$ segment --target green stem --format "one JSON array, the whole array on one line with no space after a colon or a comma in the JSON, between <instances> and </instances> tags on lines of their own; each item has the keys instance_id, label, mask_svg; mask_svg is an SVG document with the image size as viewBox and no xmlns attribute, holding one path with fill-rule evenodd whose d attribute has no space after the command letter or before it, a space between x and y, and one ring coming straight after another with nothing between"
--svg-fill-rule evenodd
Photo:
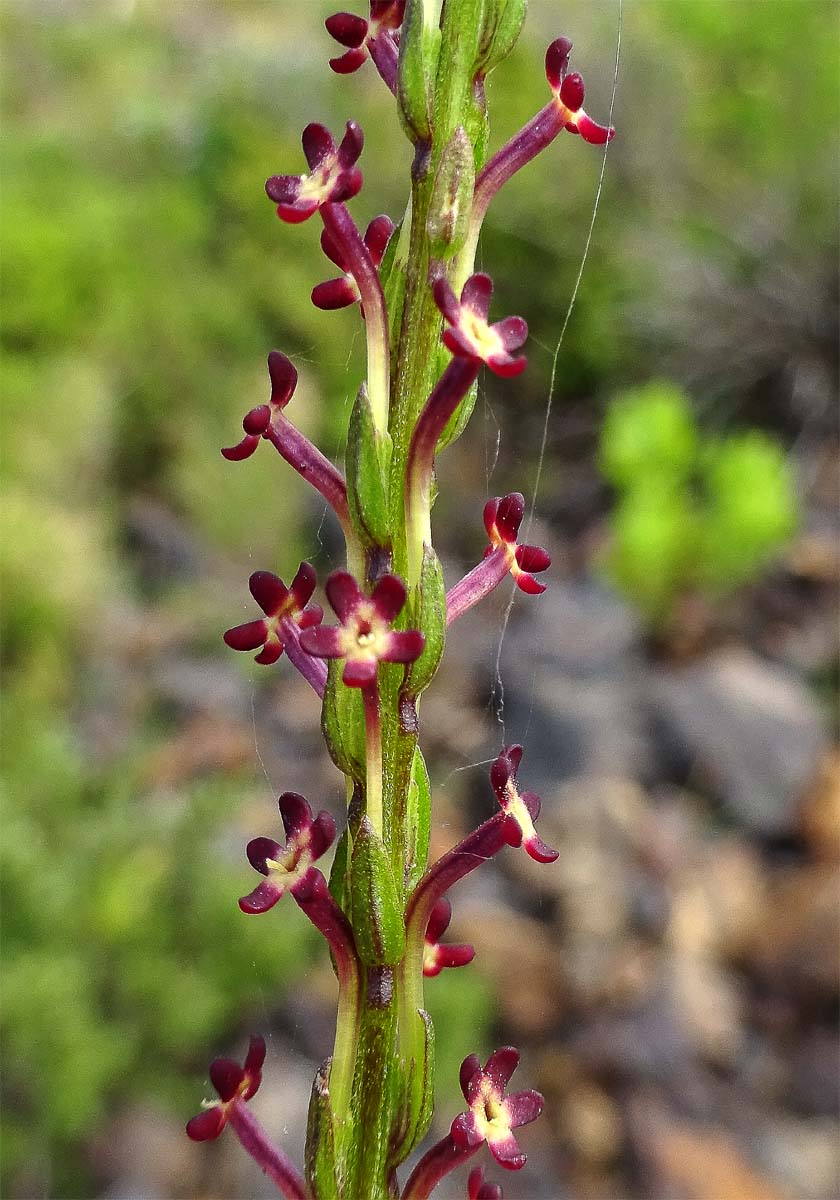
<instances>
[{"instance_id":1,"label":"green stem","mask_svg":"<svg viewBox=\"0 0 840 1200\"><path fill-rule=\"evenodd\" d=\"M382 776L383 772L382 755L382 737L379 690L377 681L371 685L362 689L365 717L366 743L366 782L365 811L377 836L383 840L383 799Z\"/></svg>"}]
</instances>

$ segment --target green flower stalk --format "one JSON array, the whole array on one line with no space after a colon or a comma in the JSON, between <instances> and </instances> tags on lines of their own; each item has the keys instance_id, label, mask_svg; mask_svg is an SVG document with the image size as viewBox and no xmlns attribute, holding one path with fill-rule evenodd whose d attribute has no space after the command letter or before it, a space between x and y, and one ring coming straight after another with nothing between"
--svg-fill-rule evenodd
<instances>
[{"instance_id":1,"label":"green flower stalk","mask_svg":"<svg viewBox=\"0 0 840 1200\"><path fill-rule=\"evenodd\" d=\"M350 417L343 475L285 415L298 379L293 363L277 350L268 355L272 394L243 418L244 438L221 453L232 462L247 460L264 440L323 496L345 537L348 566L327 578L324 593L339 623L324 624L313 567L301 563L289 588L271 571L255 571L248 586L263 615L225 632L226 643L274 669L284 655L322 698L322 728L328 752L346 778L347 816L340 823L293 792L279 798L285 845L263 836L248 843L247 858L263 879L238 905L248 917L272 912L286 891L326 940L340 986L335 1044L313 1082L303 1172L274 1144L247 1106L259 1087L266 1045L254 1036L244 1067L230 1059L215 1059L209 1074L219 1097L186 1126L193 1140L215 1139L228 1124L284 1196L304 1200L418 1200L486 1145L500 1168L518 1171L527 1159L512 1131L538 1118L544 1102L536 1091L505 1093L519 1054L511 1046L495 1051L483 1068L472 1053L464 1059L460 1081L469 1110L454 1119L447 1137L429 1148L401 1184L399 1169L429 1129L433 1113L434 1035L423 997L425 981L474 959L472 946L440 943L451 917L450 888L507 847L522 847L536 863L549 864L559 856L537 833L540 798L517 787L522 747L503 746L489 773L498 808L476 829L431 865L427 862L432 790L418 741L420 701L442 661L447 628L509 576L530 596L546 589L536 577L551 565L547 551L518 541L526 501L519 492L486 500L483 521L489 543L479 564L447 591L432 543L435 458L466 427L482 366L509 380L525 369L526 321L515 315L490 323L491 277L473 270L481 224L497 190L566 129L600 145L614 134L583 113L583 80L567 72L571 43L560 37L547 50L546 71L553 98L512 140L489 159L484 77L511 51L524 21L526 0L371 0L367 18L340 12L325 23L345 52L329 61L335 72L349 75L370 59L396 104L399 125L414 147L409 202L400 228L382 214L361 233L348 206L362 186L363 131L350 119L339 144L322 125L308 124L301 139L309 173L271 176L265 188L282 222L299 223L320 214L322 249L342 275L313 287L312 303L326 310L358 304L367 342L367 370ZM476 1200L502 1197L502 1188L476 1168L463 1193ZM338 837L329 883L316 864Z\"/></svg>"}]
</instances>

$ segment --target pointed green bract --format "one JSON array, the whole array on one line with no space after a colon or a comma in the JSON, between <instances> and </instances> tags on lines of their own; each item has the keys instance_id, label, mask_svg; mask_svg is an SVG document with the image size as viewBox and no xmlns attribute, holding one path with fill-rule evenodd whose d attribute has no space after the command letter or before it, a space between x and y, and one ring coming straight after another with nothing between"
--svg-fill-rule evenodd
<instances>
[{"instance_id":1,"label":"pointed green bract","mask_svg":"<svg viewBox=\"0 0 840 1200\"><path fill-rule=\"evenodd\" d=\"M358 953L363 963L369 967L386 966L397 963L402 956L405 946L405 929L401 900L384 844L376 835L368 819L364 817L354 840L350 869L351 910Z\"/></svg>"}]
</instances>

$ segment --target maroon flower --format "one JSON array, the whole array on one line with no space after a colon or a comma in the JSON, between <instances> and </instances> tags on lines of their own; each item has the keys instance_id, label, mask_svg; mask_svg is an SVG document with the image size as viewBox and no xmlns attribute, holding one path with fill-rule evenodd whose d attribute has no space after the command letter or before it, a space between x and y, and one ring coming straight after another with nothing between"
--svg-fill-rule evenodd
<instances>
[{"instance_id":1,"label":"maroon flower","mask_svg":"<svg viewBox=\"0 0 840 1200\"><path fill-rule=\"evenodd\" d=\"M307 219L324 204L343 202L355 196L362 186L362 176L355 164L363 148L363 133L354 121L347 121L345 137L337 148L330 132L321 124L311 123L305 129L302 136L303 151L310 169L310 175L273 176L268 179L265 186L266 193L277 206L278 217L290 223L298 223Z\"/></svg>"},{"instance_id":2,"label":"maroon flower","mask_svg":"<svg viewBox=\"0 0 840 1200\"><path fill-rule=\"evenodd\" d=\"M533 1089L505 1096L505 1090L519 1062L519 1054L514 1047L504 1047L491 1054L483 1069L477 1056L472 1054L461 1063L460 1084L470 1111L455 1117L449 1134L458 1147L475 1147L485 1140L491 1152L500 1165L510 1170L520 1169L527 1161L511 1131L535 1120L543 1110L544 1098Z\"/></svg>"},{"instance_id":3,"label":"maroon flower","mask_svg":"<svg viewBox=\"0 0 840 1200\"><path fill-rule=\"evenodd\" d=\"M477 1167L469 1174L467 1186L467 1194L468 1200L503 1200L503 1190L500 1184L484 1183L484 1171L483 1167Z\"/></svg>"},{"instance_id":4,"label":"maroon flower","mask_svg":"<svg viewBox=\"0 0 840 1200\"><path fill-rule=\"evenodd\" d=\"M522 318L513 316L489 326L487 319L493 288L492 280L482 272L471 276L464 285L459 302L445 277L439 277L434 284L434 299L450 326L443 331L443 341L454 355L474 361L483 361L498 375L508 377L518 375L526 366L527 360L524 356L514 357L510 354L524 343L528 333L527 324Z\"/></svg>"},{"instance_id":5,"label":"maroon flower","mask_svg":"<svg viewBox=\"0 0 840 1200\"><path fill-rule=\"evenodd\" d=\"M450 901L444 897L437 902L431 914L425 935L423 961L423 974L427 977L435 977L445 968L465 965L473 960L475 953L474 946L467 944L454 944L442 945L438 942L450 924L452 912Z\"/></svg>"},{"instance_id":6,"label":"maroon flower","mask_svg":"<svg viewBox=\"0 0 840 1200\"><path fill-rule=\"evenodd\" d=\"M260 405L247 412L242 424L246 435L236 446L221 449L222 456L231 461L239 461L250 457L256 449L262 437L268 437L273 413L282 411L289 402L295 391L298 379L297 371L290 359L279 351L273 350L268 354L268 365L271 387L269 404Z\"/></svg>"},{"instance_id":7,"label":"maroon flower","mask_svg":"<svg viewBox=\"0 0 840 1200\"><path fill-rule=\"evenodd\" d=\"M614 128L600 125L591 119L582 108L585 90L583 79L579 73L567 74L569 57L573 44L566 38L562 37L555 40L547 49L545 62L546 76L555 98L555 103L563 120L565 129L572 133L581 135L584 140L592 144L603 144L611 140L615 132Z\"/></svg>"},{"instance_id":8,"label":"maroon flower","mask_svg":"<svg viewBox=\"0 0 840 1200\"><path fill-rule=\"evenodd\" d=\"M318 285L313 289L311 297L314 306L324 310L339 309L361 301L361 294L356 280L341 250L328 230L324 229L321 236L321 246L324 253L344 274L339 278L327 281ZM395 226L387 215L380 215L372 220L367 228L363 241L374 267L379 267ZM364 306L361 313L364 317Z\"/></svg>"},{"instance_id":9,"label":"maroon flower","mask_svg":"<svg viewBox=\"0 0 840 1200\"><path fill-rule=\"evenodd\" d=\"M540 798L533 792L520 793L517 784L517 773L522 757L522 745L511 745L503 749L491 768L490 774L491 784L506 818L505 835L508 844L515 846L524 845L527 852L535 861L545 863L555 861L559 856L559 852L548 846L537 834L534 823L539 815L541 804Z\"/></svg>"},{"instance_id":10,"label":"maroon flower","mask_svg":"<svg viewBox=\"0 0 840 1200\"><path fill-rule=\"evenodd\" d=\"M338 627L321 626L306 630L301 636L301 646L311 655L321 658L344 658L346 662L342 678L347 686L368 687L376 681L379 662L410 663L421 654L425 641L423 635L417 630L395 631L390 627L405 604L407 592L404 584L396 575L386 574L375 584L371 597L365 596L352 576L345 571L336 571L328 578L325 588L330 603L341 623Z\"/></svg>"},{"instance_id":11,"label":"maroon flower","mask_svg":"<svg viewBox=\"0 0 840 1200\"><path fill-rule=\"evenodd\" d=\"M265 617L227 630L223 636L226 644L237 651L250 651L262 645L262 649L255 659L259 664L272 664L279 659L285 649L284 622L291 622L301 630L320 623L324 613L319 604L308 604L316 583L315 571L309 563L302 562L289 589L279 577L268 571L259 571L252 574L249 580L249 588L253 597L265 613Z\"/></svg>"},{"instance_id":12,"label":"maroon flower","mask_svg":"<svg viewBox=\"0 0 840 1200\"><path fill-rule=\"evenodd\" d=\"M314 819L310 806L302 796L293 792L286 792L279 799L279 808L286 835L286 847L267 837L259 837L249 841L246 852L251 865L267 878L247 896L239 899L239 908L246 913L262 913L272 908L287 890L294 894L303 884L315 861L323 855L332 843L336 834L336 821L327 811L321 811Z\"/></svg>"},{"instance_id":13,"label":"maroon flower","mask_svg":"<svg viewBox=\"0 0 840 1200\"><path fill-rule=\"evenodd\" d=\"M187 1123L186 1132L191 1139L197 1141L212 1140L219 1136L227 1123L231 1109L238 1101L248 1101L258 1090L261 1080L261 1070L266 1054L265 1042L261 1036L252 1035L243 1067L233 1059L221 1058L212 1061L209 1070L210 1079L220 1098L218 1102L203 1101L203 1111Z\"/></svg>"},{"instance_id":14,"label":"maroon flower","mask_svg":"<svg viewBox=\"0 0 840 1200\"><path fill-rule=\"evenodd\" d=\"M551 564L550 555L543 548L531 545L521 545L517 543L517 537L524 513L525 506L523 494L517 492L488 500L484 509L484 522L491 544L484 553L486 558L495 550L504 549L509 563L509 569L518 587L528 594L541 594L547 586L535 579L534 574L546 570Z\"/></svg>"},{"instance_id":15,"label":"maroon flower","mask_svg":"<svg viewBox=\"0 0 840 1200\"><path fill-rule=\"evenodd\" d=\"M340 56L329 60L329 65L335 73L346 74L354 72L364 63L369 53L375 53L375 48L370 46L377 38L384 37L393 42L392 31L398 29L403 20L406 0L370 0L370 20L345 12L338 13L325 20L326 29L338 43L348 49Z\"/></svg>"}]
</instances>

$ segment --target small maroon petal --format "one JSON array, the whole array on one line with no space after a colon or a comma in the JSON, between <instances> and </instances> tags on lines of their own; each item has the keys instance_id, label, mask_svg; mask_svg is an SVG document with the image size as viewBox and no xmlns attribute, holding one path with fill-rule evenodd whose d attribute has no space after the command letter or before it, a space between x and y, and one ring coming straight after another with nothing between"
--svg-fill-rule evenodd
<instances>
[{"instance_id":1,"label":"small maroon petal","mask_svg":"<svg viewBox=\"0 0 840 1200\"><path fill-rule=\"evenodd\" d=\"M527 365L527 358L523 356L514 358L506 354L488 355L486 360L487 364L495 374L503 378L511 378L517 376L523 372Z\"/></svg>"},{"instance_id":2,"label":"small maroon petal","mask_svg":"<svg viewBox=\"0 0 840 1200\"><path fill-rule=\"evenodd\" d=\"M259 436L251 435L247 435L237 445L230 447L222 448L221 453L228 461L241 461L250 457L256 449L261 439Z\"/></svg>"},{"instance_id":3,"label":"small maroon petal","mask_svg":"<svg viewBox=\"0 0 840 1200\"><path fill-rule=\"evenodd\" d=\"M438 946L438 960L440 967L449 968L456 968L470 963L475 958L475 948L469 944L453 944Z\"/></svg>"},{"instance_id":4,"label":"small maroon petal","mask_svg":"<svg viewBox=\"0 0 840 1200\"><path fill-rule=\"evenodd\" d=\"M512 1046L505 1046L493 1052L488 1059L483 1070L484 1075L490 1079L494 1088L499 1094L503 1093L519 1063L520 1057L518 1050Z\"/></svg>"},{"instance_id":5,"label":"small maroon petal","mask_svg":"<svg viewBox=\"0 0 840 1200\"><path fill-rule=\"evenodd\" d=\"M367 687L374 683L377 678L378 665L376 659L354 659L348 661L345 666L342 677L344 684L350 687Z\"/></svg>"},{"instance_id":6,"label":"small maroon petal","mask_svg":"<svg viewBox=\"0 0 840 1200\"><path fill-rule=\"evenodd\" d=\"M269 426L271 415L271 411L269 405L260 405L249 411L243 420L243 428L248 435L262 435Z\"/></svg>"},{"instance_id":7,"label":"small maroon petal","mask_svg":"<svg viewBox=\"0 0 840 1200\"><path fill-rule=\"evenodd\" d=\"M512 816L506 814L502 828L502 834L507 845L517 848L522 845L523 833L519 822Z\"/></svg>"},{"instance_id":8,"label":"small maroon petal","mask_svg":"<svg viewBox=\"0 0 840 1200\"><path fill-rule=\"evenodd\" d=\"M457 1146L464 1148L476 1146L484 1141L484 1137L477 1129L474 1115L470 1113L461 1113L454 1119L450 1128L450 1136Z\"/></svg>"},{"instance_id":9,"label":"small maroon petal","mask_svg":"<svg viewBox=\"0 0 840 1200\"><path fill-rule=\"evenodd\" d=\"M213 1061L210 1066L209 1071L210 1078L213 1085L223 1102L227 1102L233 1097L244 1080L245 1074L241 1065L232 1059L221 1058Z\"/></svg>"},{"instance_id":10,"label":"small maroon petal","mask_svg":"<svg viewBox=\"0 0 840 1200\"><path fill-rule=\"evenodd\" d=\"M333 137L323 125L314 122L307 125L302 134L302 145L305 158L311 171L315 171L331 156L335 154L336 148Z\"/></svg>"},{"instance_id":11,"label":"small maroon petal","mask_svg":"<svg viewBox=\"0 0 840 1200\"><path fill-rule=\"evenodd\" d=\"M541 799L535 792L525 792L520 795L520 800L525 806L532 820L537 821L541 810Z\"/></svg>"},{"instance_id":12,"label":"small maroon petal","mask_svg":"<svg viewBox=\"0 0 840 1200\"><path fill-rule=\"evenodd\" d=\"M272 665L277 662L284 652L285 646L282 640L272 631L268 636L263 650L256 656L254 661L262 665Z\"/></svg>"},{"instance_id":13,"label":"small maroon petal","mask_svg":"<svg viewBox=\"0 0 840 1200\"><path fill-rule=\"evenodd\" d=\"M319 202L315 200L309 200L288 204L278 204L277 214L280 219L291 224L299 224L310 218L319 208Z\"/></svg>"},{"instance_id":14,"label":"small maroon petal","mask_svg":"<svg viewBox=\"0 0 840 1200\"><path fill-rule=\"evenodd\" d=\"M542 572L551 566L551 558L547 551L541 547L530 545L520 545L515 552L516 564L523 570L534 573Z\"/></svg>"},{"instance_id":15,"label":"small maroon petal","mask_svg":"<svg viewBox=\"0 0 840 1200\"><path fill-rule=\"evenodd\" d=\"M262 619L244 624L227 630L223 635L223 639L229 647L239 651L250 651L264 644L268 632L266 621Z\"/></svg>"},{"instance_id":16,"label":"small maroon petal","mask_svg":"<svg viewBox=\"0 0 840 1200\"><path fill-rule=\"evenodd\" d=\"M265 190L268 197L276 204L285 206L294 203L300 191L301 183L300 176L278 175L269 177L265 184Z\"/></svg>"},{"instance_id":17,"label":"small maroon petal","mask_svg":"<svg viewBox=\"0 0 840 1200\"><path fill-rule=\"evenodd\" d=\"M504 1108L511 1128L517 1128L532 1122L538 1118L544 1109L544 1097L538 1092L530 1089L508 1095L505 1099Z\"/></svg>"},{"instance_id":18,"label":"small maroon petal","mask_svg":"<svg viewBox=\"0 0 840 1200\"><path fill-rule=\"evenodd\" d=\"M370 0L370 19L389 29L398 29L404 18L406 0Z\"/></svg>"},{"instance_id":19,"label":"small maroon petal","mask_svg":"<svg viewBox=\"0 0 840 1200\"><path fill-rule=\"evenodd\" d=\"M468 308L479 317L486 320L488 313L493 291L492 279L486 273L480 272L469 277L463 287L460 299L461 305Z\"/></svg>"},{"instance_id":20,"label":"small maroon petal","mask_svg":"<svg viewBox=\"0 0 840 1200\"><path fill-rule=\"evenodd\" d=\"M287 838L287 844L293 840L298 839L303 832L311 827L313 822L312 812L309 804L303 796L295 792L286 792L281 795L278 802L279 809L282 821Z\"/></svg>"},{"instance_id":21,"label":"small maroon petal","mask_svg":"<svg viewBox=\"0 0 840 1200\"><path fill-rule=\"evenodd\" d=\"M500 535L506 542L515 543L524 514L525 508L524 496L520 493L515 492L502 497L499 502L496 517L496 526Z\"/></svg>"},{"instance_id":22,"label":"small maroon petal","mask_svg":"<svg viewBox=\"0 0 840 1200\"><path fill-rule=\"evenodd\" d=\"M368 249L375 266L379 267L395 227L393 222L388 216L383 214L376 217L370 222L364 236L364 243Z\"/></svg>"},{"instance_id":23,"label":"small maroon petal","mask_svg":"<svg viewBox=\"0 0 840 1200\"><path fill-rule=\"evenodd\" d=\"M382 661L400 663L409 663L415 661L422 653L425 643L425 638L423 634L415 630L392 632L388 637L384 651L379 656Z\"/></svg>"},{"instance_id":24,"label":"small maroon petal","mask_svg":"<svg viewBox=\"0 0 840 1200\"><path fill-rule=\"evenodd\" d=\"M289 358L281 352L274 350L269 353L267 361L271 385L271 404L280 408L284 408L291 398L297 385L298 375L296 368Z\"/></svg>"},{"instance_id":25,"label":"small maroon petal","mask_svg":"<svg viewBox=\"0 0 840 1200\"><path fill-rule=\"evenodd\" d=\"M534 578L531 574L525 572L516 574L515 579L517 587L526 594L535 595L542 594L546 589L546 585Z\"/></svg>"},{"instance_id":26,"label":"small maroon petal","mask_svg":"<svg viewBox=\"0 0 840 1200\"><path fill-rule=\"evenodd\" d=\"M321 233L320 242L321 248L327 258L331 261L344 272L348 269L341 250L326 227Z\"/></svg>"},{"instance_id":27,"label":"small maroon petal","mask_svg":"<svg viewBox=\"0 0 840 1200\"><path fill-rule=\"evenodd\" d=\"M450 924L452 912L450 901L444 896L435 905L430 916L425 937L426 941L433 944L437 943Z\"/></svg>"},{"instance_id":28,"label":"small maroon petal","mask_svg":"<svg viewBox=\"0 0 840 1200\"><path fill-rule=\"evenodd\" d=\"M491 785L501 804L505 798L505 789L514 772L511 761L503 750L491 766L490 773Z\"/></svg>"},{"instance_id":29,"label":"small maroon petal","mask_svg":"<svg viewBox=\"0 0 840 1200\"><path fill-rule=\"evenodd\" d=\"M503 1200L503 1191L500 1185L484 1181L484 1170L481 1166L471 1172L468 1178L468 1200Z\"/></svg>"},{"instance_id":30,"label":"small maroon petal","mask_svg":"<svg viewBox=\"0 0 840 1200\"><path fill-rule=\"evenodd\" d=\"M344 656L344 651L340 628L319 625L314 627L303 630L300 637L300 644L306 653L318 658L340 658Z\"/></svg>"},{"instance_id":31,"label":"small maroon petal","mask_svg":"<svg viewBox=\"0 0 840 1200\"><path fill-rule=\"evenodd\" d=\"M495 497L488 500L485 504L483 512L483 517L485 528L489 538L493 538L500 498Z\"/></svg>"},{"instance_id":32,"label":"small maroon petal","mask_svg":"<svg viewBox=\"0 0 840 1200\"><path fill-rule=\"evenodd\" d=\"M282 897L286 888L273 879L267 879L262 882L248 895L239 899L238 904L241 911L247 914L256 914L269 911Z\"/></svg>"},{"instance_id":33,"label":"small maroon petal","mask_svg":"<svg viewBox=\"0 0 840 1200\"><path fill-rule=\"evenodd\" d=\"M326 19L325 26L330 35L340 44L346 47L355 49L361 46L368 34L368 22L363 18L347 12L340 12Z\"/></svg>"},{"instance_id":34,"label":"small maroon petal","mask_svg":"<svg viewBox=\"0 0 840 1200\"><path fill-rule=\"evenodd\" d=\"M481 1072L481 1066L480 1061L477 1055L471 1054L464 1059L459 1070L459 1080L462 1092L467 1103L471 1103L472 1093L472 1085L476 1076L480 1076Z\"/></svg>"},{"instance_id":35,"label":"small maroon petal","mask_svg":"<svg viewBox=\"0 0 840 1200\"><path fill-rule=\"evenodd\" d=\"M186 1132L189 1138L195 1141L213 1140L219 1136L225 1127L227 1120L224 1110L218 1105L214 1105L191 1119L186 1126Z\"/></svg>"},{"instance_id":36,"label":"small maroon petal","mask_svg":"<svg viewBox=\"0 0 840 1200\"><path fill-rule=\"evenodd\" d=\"M533 860L542 863L550 863L556 861L560 852L547 845L536 833L523 840L526 851Z\"/></svg>"},{"instance_id":37,"label":"small maroon petal","mask_svg":"<svg viewBox=\"0 0 840 1200\"><path fill-rule=\"evenodd\" d=\"M357 289L346 277L342 277L324 282L315 286L311 293L311 300L314 306L324 311L333 311L348 307L357 302L360 297Z\"/></svg>"},{"instance_id":38,"label":"small maroon petal","mask_svg":"<svg viewBox=\"0 0 840 1200\"><path fill-rule=\"evenodd\" d=\"M345 75L353 73L359 69L367 59L368 55L366 50L361 48L347 50L344 54L327 60L329 67L337 74Z\"/></svg>"},{"instance_id":39,"label":"small maroon petal","mask_svg":"<svg viewBox=\"0 0 840 1200\"><path fill-rule=\"evenodd\" d=\"M363 179L361 171L355 166L342 171L338 176L329 197L329 201L333 203L345 202L355 196L361 190Z\"/></svg>"},{"instance_id":40,"label":"small maroon petal","mask_svg":"<svg viewBox=\"0 0 840 1200\"><path fill-rule=\"evenodd\" d=\"M521 744L512 744L504 748L502 752L511 764L512 773L516 774L519 769L523 755L523 748Z\"/></svg>"},{"instance_id":41,"label":"small maroon petal","mask_svg":"<svg viewBox=\"0 0 840 1200\"><path fill-rule=\"evenodd\" d=\"M321 810L314 819L311 830L309 850L314 861L323 855L335 839L337 832L336 822L332 815L325 810Z\"/></svg>"},{"instance_id":42,"label":"small maroon petal","mask_svg":"<svg viewBox=\"0 0 840 1200\"><path fill-rule=\"evenodd\" d=\"M244 1065L245 1074L254 1075L260 1073L266 1057L266 1044L264 1038L260 1035L251 1035L249 1041L249 1046Z\"/></svg>"},{"instance_id":43,"label":"small maroon petal","mask_svg":"<svg viewBox=\"0 0 840 1200\"><path fill-rule=\"evenodd\" d=\"M446 278L442 276L434 282L433 293L435 303L447 321L451 324L456 324L460 316L460 305L451 286Z\"/></svg>"},{"instance_id":44,"label":"small maroon petal","mask_svg":"<svg viewBox=\"0 0 840 1200\"><path fill-rule=\"evenodd\" d=\"M379 617L389 625L401 611L406 601L407 591L405 584L397 575L387 574L380 578L374 586L371 598L372 603Z\"/></svg>"},{"instance_id":45,"label":"small maroon petal","mask_svg":"<svg viewBox=\"0 0 840 1200\"><path fill-rule=\"evenodd\" d=\"M336 571L331 574L325 583L325 590L330 603L336 614L342 622L346 622L363 602L365 598L353 576L345 571Z\"/></svg>"},{"instance_id":46,"label":"small maroon petal","mask_svg":"<svg viewBox=\"0 0 840 1200\"><path fill-rule=\"evenodd\" d=\"M280 578L271 572L265 570L254 572L249 578L249 589L254 599L269 617L276 617L287 599L289 592Z\"/></svg>"},{"instance_id":47,"label":"small maroon petal","mask_svg":"<svg viewBox=\"0 0 840 1200\"><path fill-rule=\"evenodd\" d=\"M597 145L602 145L610 141L614 137L615 131L613 127L603 126L590 119L587 114L580 112L577 121L577 131L587 143Z\"/></svg>"},{"instance_id":48,"label":"small maroon petal","mask_svg":"<svg viewBox=\"0 0 840 1200\"><path fill-rule=\"evenodd\" d=\"M297 608L303 609L312 596L317 583L317 576L315 570L311 564L305 561L300 564L288 591L293 598Z\"/></svg>"},{"instance_id":49,"label":"small maroon petal","mask_svg":"<svg viewBox=\"0 0 840 1200\"><path fill-rule=\"evenodd\" d=\"M359 125L354 120L349 120L346 124L346 130L337 152L337 161L342 168L349 168L357 161L362 152L364 144L364 135Z\"/></svg>"},{"instance_id":50,"label":"small maroon petal","mask_svg":"<svg viewBox=\"0 0 840 1200\"><path fill-rule=\"evenodd\" d=\"M265 837L258 837L249 841L246 848L246 854L251 865L263 875L267 875L269 871L267 864L268 858L277 861L285 852L284 847L272 839Z\"/></svg>"},{"instance_id":51,"label":"small maroon petal","mask_svg":"<svg viewBox=\"0 0 840 1200\"><path fill-rule=\"evenodd\" d=\"M568 67L569 58L572 47L572 43L568 38L560 37L550 44L546 51L545 64L546 77L553 91L559 90Z\"/></svg>"},{"instance_id":52,"label":"small maroon petal","mask_svg":"<svg viewBox=\"0 0 840 1200\"><path fill-rule=\"evenodd\" d=\"M323 619L323 610L320 605L316 603L312 603L305 608L296 618L296 622L299 628L303 630L311 626L320 624Z\"/></svg>"},{"instance_id":53,"label":"small maroon petal","mask_svg":"<svg viewBox=\"0 0 840 1200\"><path fill-rule=\"evenodd\" d=\"M571 112L577 112L582 106L585 95L584 81L579 73L575 72L567 76L563 79L559 94L562 102Z\"/></svg>"},{"instance_id":54,"label":"small maroon petal","mask_svg":"<svg viewBox=\"0 0 840 1200\"><path fill-rule=\"evenodd\" d=\"M528 338L528 326L523 318L516 316L510 316L491 326L501 339L506 351L510 352L519 348Z\"/></svg>"},{"instance_id":55,"label":"small maroon petal","mask_svg":"<svg viewBox=\"0 0 840 1200\"><path fill-rule=\"evenodd\" d=\"M509 1133L507 1135L488 1141L488 1146L492 1155L501 1166L509 1170L518 1170L522 1168L527 1160L525 1155L521 1150L513 1134Z\"/></svg>"}]
</instances>

